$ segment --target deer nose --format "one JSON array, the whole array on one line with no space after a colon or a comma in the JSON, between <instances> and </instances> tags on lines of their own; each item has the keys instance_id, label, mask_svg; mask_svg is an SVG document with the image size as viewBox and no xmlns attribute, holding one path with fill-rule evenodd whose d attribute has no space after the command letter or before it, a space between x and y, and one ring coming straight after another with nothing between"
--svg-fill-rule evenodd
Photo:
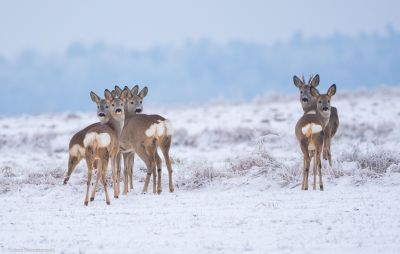
<instances>
[{"instance_id":1,"label":"deer nose","mask_svg":"<svg viewBox=\"0 0 400 254\"><path fill-rule=\"evenodd\" d=\"M117 108L115 112L118 113L122 113L122 110L118 108L118 110Z\"/></svg>"},{"instance_id":2,"label":"deer nose","mask_svg":"<svg viewBox=\"0 0 400 254\"><path fill-rule=\"evenodd\" d=\"M308 102L308 98L304 98L306 97L302 98L303 103L304 102Z\"/></svg>"},{"instance_id":3,"label":"deer nose","mask_svg":"<svg viewBox=\"0 0 400 254\"><path fill-rule=\"evenodd\" d=\"M323 107L323 109L322 107L323 111L328 111L330 109L327 107Z\"/></svg>"},{"instance_id":4,"label":"deer nose","mask_svg":"<svg viewBox=\"0 0 400 254\"><path fill-rule=\"evenodd\" d=\"M137 114L138 113L141 113L142 111L142 109L136 109Z\"/></svg>"},{"instance_id":5,"label":"deer nose","mask_svg":"<svg viewBox=\"0 0 400 254\"><path fill-rule=\"evenodd\" d=\"M99 113L98 116L101 117L105 117L105 114L103 113Z\"/></svg>"}]
</instances>

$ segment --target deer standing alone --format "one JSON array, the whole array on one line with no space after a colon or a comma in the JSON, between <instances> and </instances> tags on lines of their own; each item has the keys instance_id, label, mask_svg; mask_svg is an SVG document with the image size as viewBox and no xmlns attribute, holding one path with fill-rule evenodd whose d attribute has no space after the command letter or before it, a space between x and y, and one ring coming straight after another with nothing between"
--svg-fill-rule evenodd
<instances>
[{"instance_id":1,"label":"deer standing alone","mask_svg":"<svg viewBox=\"0 0 400 254\"><path fill-rule=\"evenodd\" d=\"M316 188L316 174L318 169L320 190L323 190L322 172L321 165L321 154L324 144L324 131L330 120L331 110L330 99L336 92L336 85L332 85L328 90L327 94L320 94L316 88L312 86L310 89L311 96L316 100L316 110L305 113L298 121L295 128L295 133L303 154L303 160L304 166L303 171L302 190L308 190L308 178L311 159L314 156L313 174L314 172L313 187L314 191Z\"/></svg>"},{"instance_id":2,"label":"deer standing alone","mask_svg":"<svg viewBox=\"0 0 400 254\"><path fill-rule=\"evenodd\" d=\"M311 87L315 87L319 86L320 78L318 74L314 76L312 74L309 79L308 83L305 82L304 75L301 79L296 76L293 77L293 81L295 85L300 91L300 102L302 106L304 113L316 110L316 100L311 94ZM332 167L331 144L332 139L335 135L337 131L339 124L339 120L338 113L336 108L332 106L331 111L329 122L324 130L324 139L323 158L329 161L330 166Z\"/></svg>"}]
</instances>

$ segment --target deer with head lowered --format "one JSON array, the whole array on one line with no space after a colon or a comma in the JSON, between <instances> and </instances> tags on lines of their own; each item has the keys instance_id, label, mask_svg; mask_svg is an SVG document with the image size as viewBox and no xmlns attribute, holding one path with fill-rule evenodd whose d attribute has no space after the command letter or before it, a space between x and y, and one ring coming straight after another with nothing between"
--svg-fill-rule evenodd
<instances>
[{"instance_id":1,"label":"deer with head lowered","mask_svg":"<svg viewBox=\"0 0 400 254\"><path fill-rule=\"evenodd\" d=\"M332 97L336 92L336 85L332 85L328 90L327 94L320 94L315 87L310 87L310 93L316 101L316 110L305 113L298 121L295 128L295 133L303 154L303 171L302 190L308 190L308 178L311 159L314 156L313 174L313 190L316 190L316 174L318 169L320 190L323 190L322 172L321 163L321 154L324 144L324 140L325 131L324 131L330 120L331 108L330 102Z\"/></svg>"},{"instance_id":2,"label":"deer with head lowered","mask_svg":"<svg viewBox=\"0 0 400 254\"><path fill-rule=\"evenodd\" d=\"M125 121L120 140L120 147L124 157L124 193L127 193L129 189L128 184L129 180L132 189L132 177L133 155L136 154L143 160L147 168L147 174L142 193L146 193L151 175L153 175L153 193L162 193L161 180L161 166L162 162L156 151L159 147L163 154L167 167L169 178L169 188L170 192L174 191L172 176L172 170L171 161L169 156L169 152L172 140L173 128L170 121L159 115L136 114L141 109L142 99L147 95L147 86L137 95L137 89L133 88L128 96L127 111ZM129 103L135 101L140 104L131 103ZM129 90L126 86L125 89Z\"/></svg>"},{"instance_id":3,"label":"deer with head lowered","mask_svg":"<svg viewBox=\"0 0 400 254\"><path fill-rule=\"evenodd\" d=\"M315 111L317 106L315 98L311 94L311 88L319 86L320 78L318 74L314 76L312 74L306 84L306 82L303 75L301 79L296 76L293 77L293 81L295 85L300 91L300 102L302 106L304 113ZM331 105L331 112L329 122L326 126L324 130L324 137L323 158L329 161L329 164L332 168L331 144L332 139L335 135L337 131L339 124L339 119L337 109Z\"/></svg>"}]
</instances>

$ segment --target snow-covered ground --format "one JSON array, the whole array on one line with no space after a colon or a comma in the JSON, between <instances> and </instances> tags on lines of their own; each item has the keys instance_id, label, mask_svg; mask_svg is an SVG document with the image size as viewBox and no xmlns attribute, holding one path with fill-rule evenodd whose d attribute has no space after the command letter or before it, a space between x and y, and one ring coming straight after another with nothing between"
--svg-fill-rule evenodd
<instances>
[{"instance_id":1,"label":"snow-covered ground","mask_svg":"<svg viewBox=\"0 0 400 254\"><path fill-rule=\"evenodd\" d=\"M73 133L96 120L95 114L79 113L50 114L0 118L0 230L0 252L12 252L119 253L318 253L396 253L400 251L400 110L400 89L384 88L367 92L338 92L331 103L338 108L341 124L332 145L334 165L331 170L325 161L323 167L325 191L300 191L302 167L302 155L294 135L294 125L303 112L296 96L270 96L241 104L217 103L188 108L160 109L145 108L146 113L160 113L172 121L176 130L171 154L173 161L175 193L168 193L165 164L163 170L163 193L159 195L139 195L145 175L143 164L138 158L135 162L135 191L116 200L112 198L110 207L105 204L103 189L100 187L95 200L87 208L83 206L86 174L85 163L81 162L67 185L61 185L67 166L69 140Z\"/></svg>"}]
</instances>

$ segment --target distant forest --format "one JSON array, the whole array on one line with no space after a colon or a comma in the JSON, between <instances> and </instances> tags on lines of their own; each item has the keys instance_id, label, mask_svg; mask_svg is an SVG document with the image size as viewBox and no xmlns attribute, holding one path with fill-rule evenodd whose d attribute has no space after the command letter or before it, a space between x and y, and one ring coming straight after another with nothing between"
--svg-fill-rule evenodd
<instances>
[{"instance_id":1,"label":"distant forest","mask_svg":"<svg viewBox=\"0 0 400 254\"><path fill-rule=\"evenodd\" d=\"M268 92L296 92L292 84L292 75L319 73L321 77L321 88L336 82L338 88L351 89L381 85L400 85L400 32L389 26L384 34L361 34L355 38L338 34L323 38L306 38L300 33L293 35L291 39L268 45L248 43L235 41L222 45L206 39L194 42L188 42L180 47L159 46L146 51L136 51L98 43L90 46L77 43L70 46L63 54L53 55L43 55L29 49L13 60L0 57L0 86L2 90L0 108L8 107L6 111L1 109L0 114L27 112L44 112L83 110L94 109L88 96L91 90L101 93L104 88L110 88L114 85L148 85L150 88L148 101L152 104L167 105L183 105L187 103L198 103L216 98L227 100L238 100L249 99Z\"/></svg>"}]
</instances>

